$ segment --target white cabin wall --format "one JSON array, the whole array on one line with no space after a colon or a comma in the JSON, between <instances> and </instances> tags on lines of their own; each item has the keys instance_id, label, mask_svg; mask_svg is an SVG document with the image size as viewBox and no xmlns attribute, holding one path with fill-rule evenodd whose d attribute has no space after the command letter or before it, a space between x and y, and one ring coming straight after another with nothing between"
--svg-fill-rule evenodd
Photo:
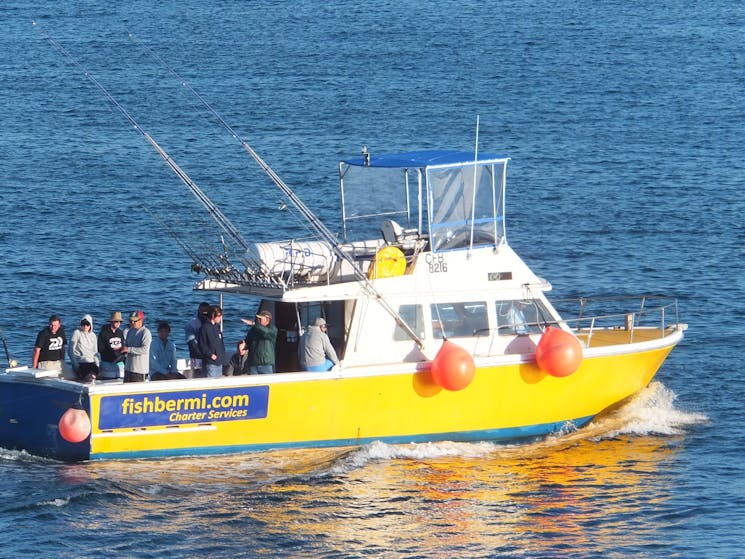
<instances>
[{"instance_id":1,"label":"white cabin wall","mask_svg":"<svg viewBox=\"0 0 745 559\"><path fill-rule=\"evenodd\" d=\"M349 366L423 361L427 359L413 340L401 341L394 341L394 332L396 328L396 323L393 317L376 301L366 298L360 298L354 306L355 310L350 327L349 338L343 363L345 367ZM397 308L397 303L392 303L393 308Z\"/></svg>"}]
</instances>

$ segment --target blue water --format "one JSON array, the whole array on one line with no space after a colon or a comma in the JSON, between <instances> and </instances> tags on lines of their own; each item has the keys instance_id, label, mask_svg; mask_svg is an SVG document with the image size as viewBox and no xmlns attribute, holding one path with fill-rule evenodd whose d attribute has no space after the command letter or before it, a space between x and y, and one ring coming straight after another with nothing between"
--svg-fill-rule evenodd
<instances>
[{"instance_id":1,"label":"blue water","mask_svg":"<svg viewBox=\"0 0 745 559\"><path fill-rule=\"evenodd\" d=\"M128 123L33 27L33 19L67 47L217 203L251 241L295 235L294 223L276 209L280 197L254 163L172 78L129 39L128 31L153 48L186 78L334 230L338 224L336 162L367 146L372 152L433 148L472 149L479 114L479 150L508 154L508 239L537 273L553 282L555 295L661 293L678 296L688 334L641 398L583 435L517 447L484 444L391 446L376 444L349 451L297 451L221 457L67 465L0 450L0 557L637 557L732 558L745 554L745 439L741 342L745 333L744 198L745 6L729 2L544 2L307 2L230 1L33 3L10 0L2 3L0 49L0 322L12 357L28 364L36 333L56 311L70 331L85 312L100 324L110 310L144 309L149 325L166 318L179 331L203 296L190 290L198 277L178 244L141 207L160 210L182 231L199 228L199 215L184 188ZM251 302L226 298L226 338L241 335L239 316L252 312Z\"/></svg>"}]
</instances>

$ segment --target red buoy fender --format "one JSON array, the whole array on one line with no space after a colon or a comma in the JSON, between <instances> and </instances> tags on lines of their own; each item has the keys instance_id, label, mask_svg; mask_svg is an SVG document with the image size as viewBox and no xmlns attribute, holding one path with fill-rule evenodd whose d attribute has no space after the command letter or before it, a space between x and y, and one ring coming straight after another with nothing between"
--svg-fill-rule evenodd
<instances>
[{"instance_id":1,"label":"red buoy fender","mask_svg":"<svg viewBox=\"0 0 745 559\"><path fill-rule=\"evenodd\" d=\"M578 369L583 359L581 344L576 336L562 329L550 326L545 329L537 346L535 356L538 367L556 377L564 377L570 375Z\"/></svg>"},{"instance_id":2,"label":"red buoy fender","mask_svg":"<svg viewBox=\"0 0 745 559\"><path fill-rule=\"evenodd\" d=\"M91 422L85 410L77 408L69 408L61 417L58 424L59 432L63 439L71 443L79 443L86 439L91 434Z\"/></svg>"},{"instance_id":3,"label":"red buoy fender","mask_svg":"<svg viewBox=\"0 0 745 559\"><path fill-rule=\"evenodd\" d=\"M475 373L475 365L472 356L463 348L446 339L431 364L431 372L434 382L446 390L457 391L466 388L471 382Z\"/></svg>"}]
</instances>

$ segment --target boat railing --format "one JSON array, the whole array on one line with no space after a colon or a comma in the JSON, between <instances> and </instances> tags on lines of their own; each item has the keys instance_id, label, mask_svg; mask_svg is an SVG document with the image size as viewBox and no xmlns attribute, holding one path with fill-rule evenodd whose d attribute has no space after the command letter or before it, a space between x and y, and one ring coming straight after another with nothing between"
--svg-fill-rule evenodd
<instances>
[{"instance_id":1,"label":"boat railing","mask_svg":"<svg viewBox=\"0 0 745 559\"><path fill-rule=\"evenodd\" d=\"M563 299L552 301L561 318L557 320L549 317L541 317L537 320L525 321L513 320L496 328L484 328L473 333L473 355L485 356L503 352L509 353L530 351L535 342L535 336L539 336L547 326L568 328L579 338L586 348L620 344L628 344L662 338L679 329L685 329L685 325L679 324L677 300L671 297L657 296L635 296L631 297L606 297Z\"/></svg>"},{"instance_id":2,"label":"boat railing","mask_svg":"<svg viewBox=\"0 0 745 559\"><path fill-rule=\"evenodd\" d=\"M591 347L598 332L611 330L627 332L626 342L633 343L640 340L640 332L644 332L644 339L649 339L650 332L656 337L663 337L679 326L677 298L655 295L641 295L637 296L600 297L553 300L553 304L562 317L562 322L583 339L587 347Z\"/></svg>"}]
</instances>

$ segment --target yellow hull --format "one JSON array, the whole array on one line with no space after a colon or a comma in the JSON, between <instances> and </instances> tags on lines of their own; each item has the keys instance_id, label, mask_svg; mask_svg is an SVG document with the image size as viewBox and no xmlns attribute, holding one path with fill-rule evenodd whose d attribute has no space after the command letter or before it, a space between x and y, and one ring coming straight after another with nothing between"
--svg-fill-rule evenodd
<instances>
[{"instance_id":1,"label":"yellow hull","mask_svg":"<svg viewBox=\"0 0 745 559\"><path fill-rule=\"evenodd\" d=\"M380 440L394 443L441 440L502 440L543 435L560 430L567 421L580 426L602 411L646 387L678 339L651 349L631 352L633 345L624 346L625 354L588 355L574 375L557 379L540 370L534 363L477 364L476 374L468 388L452 393L434 384L428 371L345 374L336 378L305 373L237 377L211 380L154 382L143 385L121 385L91 390L89 396L92 425L90 459L220 453L288 447L345 446Z\"/></svg>"}]
</instances>

